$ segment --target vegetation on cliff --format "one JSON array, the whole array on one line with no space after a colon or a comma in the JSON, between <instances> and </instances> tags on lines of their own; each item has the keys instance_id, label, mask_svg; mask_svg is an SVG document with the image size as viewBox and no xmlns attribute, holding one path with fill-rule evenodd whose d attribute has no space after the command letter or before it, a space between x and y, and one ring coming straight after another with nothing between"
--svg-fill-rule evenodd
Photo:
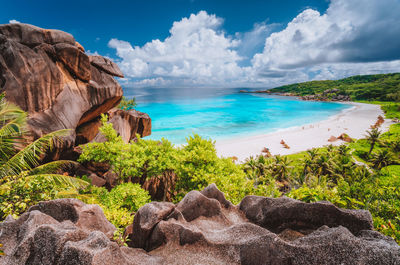
<instances>
[{"instance_id":1,"label":"vegetation on cliff","mask_svg":"<svg viewBox=\"0 0 400 265\"><path fill-rule=\"evenodd\" d=\"M60 198L78 198L87 203L95 203L102 207L107 218L120 230L132 223L134 213L151 199L147 191L142 188L147 179L157 179L165 185L163 200L179 201L190 190L200 190L214 182L231 202L237 203L246 195L253 194L272 197L286 196L309 202L327 200L341 207L353 209L367 209L373 214L375 229L400 241L400 167L399 163L400 149L400 124L391 125L390 131L382 134L371 131L375 136L337 147L329 146L292 155L267 157L261 156L250 158L243 164L236 164L232 158L219 158L216 154L214 142L196 135L187 138L187 143L182 146L176 147L167 140L155 141L138 138L136 142L124 143L103 114L101 132L108 141L101 143L90 143L82 147L83 151L78 161L108 163L118 178L118 185L110 190L89 185L60 185L52 173L56 167L41 166L41 177L27 177L33 174L30 169L37 164L31 164L27 169L23 162L20 166L21 170L2 178L2 192L0 214L3 220L7 214L19 215L29 207L39 201ZM1 141L20 141L24 139L21 127L9 126L10 130L6 129L6 123L2 123L1 132L10 131L16 133L8 140L2 136ZM398 118L400 114L400 103L381 103L388 118ZM12 156L18 154L20 149L12 149L10 144L12 152L2 158L2 166L12 160ZM57 174L62 179L73 179L78 183L85 183L88 178L79 179ZM18 111L19 115L25 115L24 112Z\"/></svg>"},{"instance_id":2,"label":"vegetation on cliff","mask_svg":"<svg viewBox=\"0 0 400 265\"><path fill-rule=\"evenodd\" d=\"M327 99L340 95L349 96L351 100L361 100L396 101L400 101L400 73L393 73L389 74L363 75L350 77L338 80L312 81L281 86L266 91L273 93L289 93L300 96L317 95L321 95L325 92L331 92L326 95Z\"/></svg>"}]
</instances>

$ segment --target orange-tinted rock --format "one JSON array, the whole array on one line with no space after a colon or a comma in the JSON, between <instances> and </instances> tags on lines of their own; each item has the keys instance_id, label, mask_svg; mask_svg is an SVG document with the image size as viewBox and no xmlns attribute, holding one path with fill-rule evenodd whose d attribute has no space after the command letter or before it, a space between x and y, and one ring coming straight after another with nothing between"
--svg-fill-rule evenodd
<instances>
[{"instance_id":1,"label":"orange-tinted rock","mask_svg":"<svg viewBox=\"0 0 400 265\"><path fill-rule=\"evenodd\" d=\"M89 56L90 63L103 71L108 73L111 75L123 78L124 76L122 72L121 72L119 68L115 63L110 60L106 58L101 56L93 55L94 56Z\"/></svg>"},{"instance_id":2,"label":"orange-tinted rock","mask_svg":"<svg viewBox=\"0 0 400 265\"><path fill-rule=\"evenodd\" d=\"M56 51L57 57L71 73L73 77L77 76L76 77L84 81L89 82L91 79L91 73L89 57L84 53L77 47L66 43L60 43L55 45L54 46Z\"/></svg>"},{"instance_id":3,"label":"orange-tinted rock","mask_svg":"<svg viewBox=\"0 0 400 265\"><path fill-rule=\"evenodd\" d=\"M172 172L164 175L162 179L158 177L154 177L146 179L141 187L150 193L148 194L151 196L152 200L161 201L165 200L166 201L172 201L173 199L173 193L177 179L177 175ZM138 179L140 180L136 180L137 181L141 184L140 181L142 180ZM167 181L168 185L165 185ZM165 190L167 187L168 191Z\"/></svg>"},{"instance_id":4,"label":"orange-tinted rock","mask_svg":"<svg viewBox=\"0 0 400 265\"><path fill-rule=\"evenodd\" d=\"M78 42L75 42L75 45L80 51L85 52L85 50L83 46Z\"/></svg>"},{"instance_id":5,"label":"orange-tinted rock","mask_svg":"<svg viewBox=\"0 0 400 265\"><path fill-rule=\"evenodd\" d=\"M107 181L105 179L101 178L95 174L94 173L88 176L88 177L90 180L92 185L99 187L102 187L106 185Z\"/></svg>"},{"instance_id":6,"label":"orange-tinted rock","mask_svg":"<svg viewBox=\"0 0 400 265\"><path fill-rule=\"evenodd\" d=\"M338 137L336 138L338 139L349 143L353 141L350 136L344 133L343 133Z\"/></svg>"},{"instance_id":7,"label":"orange-tinted rock","mask_svg":"<svg viewBox=\"0 0 400 265\"><path fill-rule=\"evenodd\" d=\"M57 147L58 153L62 153L62 150L71 150L75 145L76 135L75 131L77 127L98 118L100 114L107 112L118 104L122 97L123 92L121 87L112 76L123 76L116 64L98 55L91 59L84 52L84 48L76 42L72 35L62 31L42 29L31 25L19 23L13 24L0 25L0 93L5 92L8 100L20 106L23 110L28 112L28 122L34 138L61 129L71 129L71 135L65 138L63 144ZM81 138L91 140L97 133Z\"/></svg>"},{"instance_id":8,"label":"orange-tinted rock","mask_svg":"<svg viewBox=\"0 0 400 265\"><path fill-rule=\"evenodd\" d=\"M113 124L113 127L118 133L126 143L136 138L136 134L138 134L142 137L147 136L151 134L151 119L148 114L133 110L128 111L124 110L117 109L113 109L108 112L109 118L109 122ZM98 142L103 142L107 139L100 133L92 140ZM93 130L95 127L93 125Z\"/></svg>"},{"instance_id":9,"label":"orange-tinted rock","mask_svg":"<svg viewBox=\"0 0 400 265\"><path fill-rule=\"evenodd\" d=\"M104 180L105 178L106 184L105 182L106 187L110 190L116 186L118 185L118 179L119 179L118 175L110 170L103 175Z\"/></svg>"},{"instance_id":10,"label":"orange-tinted rock","mask_svg":"<svg viewBox=\"0 0 400 265\"><path fill-rule=\"evenodd\" d=\"M328 140L328 142L334 142L338 140L338 138L334 136L331 136Z\"/></svg>"},{"instance_id":11,"label":"orange-tinted rock","mask_svg":"<svg viewBox=\"0 0 400 265\"><path fill-rule=\"evenodd\" d=\"M70 34L59 30L55 30L43 29L32 25L20 23L13 24L5 24L0 26L0 34L4 35L8 39L22 44L31 47L45 43L51 44L64 43L75 45L75 41L74 37Z\"/></svg>"}]
</instances>

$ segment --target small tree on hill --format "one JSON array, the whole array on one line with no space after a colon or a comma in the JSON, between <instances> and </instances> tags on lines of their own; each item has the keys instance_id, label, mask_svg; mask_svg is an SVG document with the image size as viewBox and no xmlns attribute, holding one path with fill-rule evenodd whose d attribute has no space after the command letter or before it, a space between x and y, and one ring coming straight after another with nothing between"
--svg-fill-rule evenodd
<instances>
[{"instance_id":1,"label":"small tree on hill","mask_svg":"<svg viewBox=\"0 0 400 265\"><path fill-rule=\"evenodd\" d=\"M369 131L365 131L367 132L366 138L370 143L370 149L368 153L368 157L370 155L374 148L375 144L379 142L379 138L381 134L381 130L380 132L377 128L373 128Z\"/></svg>"}]
</instances>

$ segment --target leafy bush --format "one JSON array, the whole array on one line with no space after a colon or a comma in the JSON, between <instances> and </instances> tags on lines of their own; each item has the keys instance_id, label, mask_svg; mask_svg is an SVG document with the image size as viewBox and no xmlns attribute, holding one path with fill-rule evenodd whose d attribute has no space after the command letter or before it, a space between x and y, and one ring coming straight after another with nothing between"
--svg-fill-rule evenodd
<instances>
[{"instance_id":1,"label":"leafy bush","mask_svg":"<svg viewBox=\"0 0 400 265\"><path fill-rule=\"evenodd\" d=\"M0 220L3 220L9 214L16 217L25 211L29 206L33 205L42 200L54 199L58 191L65 189L78 189L88 185L87 181L67 176L54 174L59 170L73 163L72 161L56 161L41 165L40 160L45 153L52 148L55 142L61 142L60 137L68 134L69 130L63 130L50 133L32 142L27 142L26 137L28 132L27 125L27 114L17 106L10 103L6 100L4 94L0 94L0 203Z\"/></svg>"},{"instance_id":2,"label":"leafy bush","mask_svg":"<svg viewBox=\"0 0 400 265\"><path fill-rule=\"evenodd\" d=\"M150 197L147 191L143 190L138 184L129 183L125 183L119 185L110 191L102 187L89 186L84 189L78 190L66 190L58 192L55 198L76 198L88 204L98 204L102 209L107 219L118 228L124 228L129 225L132 224L135 212L141 207L150 201Z\"/></svg>"},{"instance_id":3,"label":"leafy bush","mask_svg":"<svg viewBox=\"0 0 400 265\"><path fill-rule=\"evenodd\" d=\"M213 141L201 138L199 135L194 135L187 138L187 144L181 149L179 149L178 162L175 171L178 177L177 187L178 195L177 200L183 197L188 191L195 190L200 190L214 182L220 190L225 193L225 196L234 203L238 203L242 197L248 194L251 188L251 183L246 177L243 171L229 158L218 158Z\"/></svg>"},{"instance_id":4,"label":"leafy bush","mask_svg":"<svg viewBox=\"0 0 400 265\"><path fill-rule=\"evenodd\" d=\"M16 218L21 214L25 212L29 207L34 205L41 201L55 199L57 194L60 189L59 187L55 186L53 182L43 177L33 178L31 181L25 181L25 178L20 178L12 182L12 185L4 185L0 186L0 219L3 220L6 216L10 215Z\"/></svg>"},{"instance_id":5,"label":"leafy bush","mask_svg":"<svg viewBox=\"0 0 400 265\"><path fill-rule=\"evenodd\" d=\"M175 147L168 141L164 139L160 141L148 140L142 139L138 137L137 142L124 143L121 138L107 121L107 118L103 115L102 120L103 126L99 129L106 137L108 141L103 143L90 143L83 147L83 152L79 159L80 162L94 161L97 162L106 162L110 164L112 169L120 178L120 182L136 179L140 184L144 184L145 180L153 177L158 178L165 183L167 187L164 191L164 199L167 193L176 195L175 200L179 200L188 192L194 189L199 190L214 182L226 195L226 197L234 202L239 202L242 197L249 193L252 185L240 167L235 164L231 159L223 158L218 158L214 144L211 140L204 139L197 135L194 135L187 138L187 144L180 148ZM172 173L177 176L176 186L174 187L170 182L168 176Z\"/></svg>"},{"instance_id":6,"label":"leafy bush","mask_svg":"<svg viewBox=\"0 0 400 265\"><path fill-rule=\"evenodd\" d=\"M139 184L128 183L124 183L114 188L105 196L100 200L104 205L110 209L118 208L125 209L131 213L135 212L141 207L150 201L150 197L147 191L141 188Z\"/></svg>"}]
</instances>

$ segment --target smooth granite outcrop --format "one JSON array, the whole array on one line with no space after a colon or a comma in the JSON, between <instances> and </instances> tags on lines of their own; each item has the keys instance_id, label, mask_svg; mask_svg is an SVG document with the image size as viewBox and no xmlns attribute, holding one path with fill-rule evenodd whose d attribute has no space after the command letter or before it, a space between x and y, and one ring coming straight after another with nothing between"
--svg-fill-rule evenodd
<instances>
[{"instance_id":1,"label":"smooth granite outcrop","mask_svg":"<svg viewBox=\"0 0 400 265\"><path fill-rule=\"evenodd\" d=\"M115 127L127 141L131 140L137 133L143 136L151 134L151 121L148 115L134 111L112 110L121 100L123 93L122 88L114 77L124 77L117 65L109 59L101 56L86 54L84 48L77 42L71 34L58 30L49 30L26 24L17 23L0 25L0 93L5 92L8 100L18 105L29 114L29 124L33 139L45 134L62 129L71 129L70 135L64 138L62 144L56 147L57 151L54 159L58 159L60 155L69 154L75 145L92 141L98 134L98 126L88 126L98 123L100 114L108 113L116 123Z\"/></svg>"}]
</instances>

